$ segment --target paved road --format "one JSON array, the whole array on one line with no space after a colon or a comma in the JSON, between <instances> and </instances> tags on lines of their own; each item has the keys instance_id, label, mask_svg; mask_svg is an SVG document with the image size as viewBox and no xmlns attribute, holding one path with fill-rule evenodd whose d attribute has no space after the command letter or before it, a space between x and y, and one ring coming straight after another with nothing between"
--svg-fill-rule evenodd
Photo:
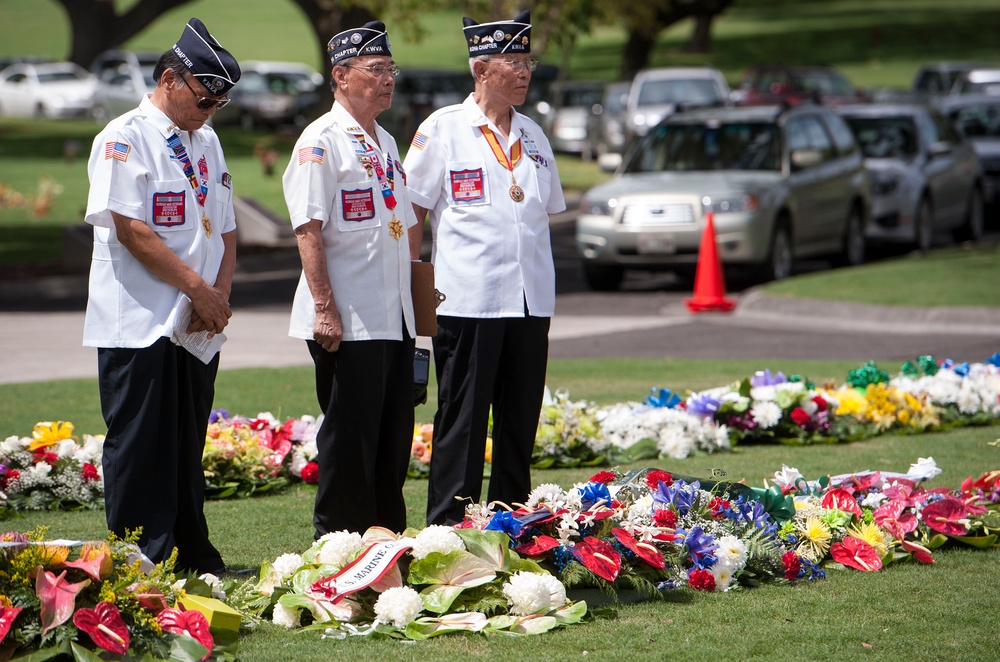
<instances>
[{"instance_id":1,"label":"paved road","mask_svg":"<svg viewBox=\"0 0 1000 662\"><path fill-rule=\"evenodd\" d=\"M554 358L599 357L664 357L794 359L906 360L925 354L962 361L981 361L1000 350L1000 309L892 310L864 306L820 304L771 298L736 283L731 297L740 303L733 314L690 314L682 301L691 293L669 275L630 274L619 293L597 293L586 291L574 249L572 217L565 217L554 225L553 244L557 270L557 313L552 326L550 355ZM0 284L0 383L96 376L96 353L80 346L86 295L86 275L82 275ZM302 343L287 337L289 306L298 276L298 261L294 252L242 252L232 298L234 315L223 352L222 369L257 366L310 365L310 359Z\"/></svg>"}]
</instances>

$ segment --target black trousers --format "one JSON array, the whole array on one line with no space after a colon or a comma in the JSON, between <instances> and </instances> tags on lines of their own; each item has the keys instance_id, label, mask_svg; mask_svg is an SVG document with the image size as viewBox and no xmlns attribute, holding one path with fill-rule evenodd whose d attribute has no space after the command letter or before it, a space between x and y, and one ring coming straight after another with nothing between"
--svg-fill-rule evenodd
<instances>
[{"instance_id":1,"label":"black trousers","mask_svg":"<svg viewBox=\"0 0 1000 662\"><path fill-rule=\"evenodd\" d=\"M481 319L438 316L438 334L433 341L438 388L438 408L435 418L428 491L427 524L453 524L463 520L465 504L479 502L482 490L484 454L491 406L493 413L493 439L492 468L487 501L524 502L531 488L530 464L545 385L550 319L539 317Z\"/></svg>"},{"instance_id":2,"label":"black trousers","mask_svg":"<svg viewBox=\"0 0 1000 662\"><path fill-rule=\"evenodd\" d=\"M103 450L106 518L109 530L122 537L127 531L142 528L139 544L145 554L156 563L165 560L176 546L178 552L176 568L181 571L211 572L223 567L221 555L209 540L208 526L203 512L205 483L202 460L219 359L217 355L208 366L166 338L161 338L148 348L102 348L98 350L99 383L103 416L108 428Z\"/></svg>"},{"instance_id":3,"label":"black trousers","mask_svg":"<svg viewBox=\"0 0 1000 662\"><path fill-rule=\"evenodd\" d=\"M315 538L341 529L363 533L372 526L381 526L400 533L406 528L406 508L402 493L408 467L414 427L413 372L414 340L407 336L404 327L404 341L375 340L342 342L336 352L328 352L314 341L307 341L315 366L317 397L325 416L317 436L319 480L314 510Z\"/></svg>"}]
</instances>

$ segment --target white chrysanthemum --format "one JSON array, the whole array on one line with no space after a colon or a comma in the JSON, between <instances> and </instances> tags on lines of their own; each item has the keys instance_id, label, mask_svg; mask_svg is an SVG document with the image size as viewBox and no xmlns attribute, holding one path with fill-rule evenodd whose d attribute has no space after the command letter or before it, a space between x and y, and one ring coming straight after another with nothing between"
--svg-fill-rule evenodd
<instances>
[{"instance_id":1,"label":"white chrysanthemum","mask_svg":"<svg viewBox=\"0 0 1000 662\"><path fill-rule=\"evenodd\" d=\"M959 392L956 404L961 412L968 415L973 415L977 413L981 410L981 400L978 393L971 385L964 383Z\"/></svg>"},{"instance_id":2,"label":"white chrysanthemum","mask_svg":"<svg viewBox=\"0 0 1000 662\"><path fill-rule=\"evenodd\" d=\"M28 438L24 438L24 441L16 435L8 436L3 442L0 442L0 452L5 456L24 449L31 440Z\"/></svg>"},{"instance_id":3,"label":"white chrysanthemum","mask_svg":"<svg viewBox=\"0 0 1000 662\"><path fill-rule=\"evenodd\" d=\"M557 578L550 574L542 574L541 577L549 592L549 596L551 608L558 608L563 606L567 601L566 589L562 582Z\"/></svg>"},{"instance_id":4,"label":"white chrysanthemum","mask_svg":"<svg viewBox=\"0 0 1000 662\"><path fill-rule=\"evenodd\" d=\"M374 606L374 611L378 622L392 625L397 628L403 629L410 623L415 620L424 607L419 594L413 589L407 586L401 586L388 589L380 595Z\"/></svg>"},{"instance_id":5,"label":"white chrysanthemum","mask_svg":"<svg viewBox=\"0 0 1000 662\"><path fill-rule=\"evenodd\" d=\"M735 574L733 570L729 565L722 563L716 563L710 570L714 576L715 582L715 591L720 592L727 592L731 587L735 578Z\"/></svg>"},{"instance_id":6,"label":"white chrysanthemum","mask_svg":"<svg viewBox=\"0 0 1000 662\"><path fill-rule=\"evenodd\" d=\"M301 556L297 554L287 553L277 557L272 565L275 571L285 578L291 577L303 564Z\"/></svg>"},{"instance_id":7,"label":"white chrysanthemum","mask_svg":"<svg viewBox=\"0 0 1000 662\"><path fill-rule=\"evenodd\" d=\"M780 420L782 415L782 410L776 403L769 401L757 401L752 404L750 410L752 419L763 428L767 429L776 426Z\"/></svg>"},{"instance_id":8,"label":"white chrysanthemum","mask_svg":"<svg viewBox=\"0 0 1000 662\"><path fill-rule=\"evenodd\" d=\"M775 386L771 385L752 387L750 390L750 398L754 401L771 401L775 400L777 391Z\"/></svg>"},{"instance_id":9,"label":"white chrysanthemum","mask_svg":"<svg viewBox=\"0 0 1000 662\"><path fill-rule=\"evenodd\" d=\"M60 440L50 447L50 451L55 453L58 458L72 457L79 447L74 439L69 438Z\"/></svg>"},{"instance_id":10,"label":"white chrysanthemum","mask_svg":"<svg viewBox=\"0 0 1000 662\"><path fill-rule=\"evenodd\" d=\"M291 609L279 603L274 606L272 619L274 623L287 629L294 629L300 626L300 611L295 609Z\"/></svg>"},{"instance_id":11,"label":"white chrysanthemum","mask_svg":"<svg viewBox=\"0 0 1000 662\"><path fill-rule=\"evenodd\" d=\"M536 508L542 504L557 505L561 505L565 502L567 495L561 486L556 484L541 484L535 488L529 493L526 505L530 508Z\"/></svg>"},{"instance_id":12,"label":"white chrysanthemum","mask_svg":"<svg viewBox=\"0 0 1000 662\"><path fill-rule=\"evenodd\" d=\"M52 471L52 466L44 461L40 461L33 466L28 470L28 474L33 481L40 481L45 479Z\"/></svg>"},{"instance_id":13,"label":"white chrysanthemum","mask_svg":"<svg viewBox=\"0 0 1000 662\"><path fill-rule=\"evenodd\" d=\"M342 531L327 533L317 541L321 546L319 550L318 559L321 564L333 566L336 570L342 568L355 558L357 554L364 547L360 533L343 530Z\"/></svg>"},{"instance_id":14,"label":"white chrysanthemum","mask_svg":"<svg viewBox=\"0 0 1000 662\"><path fill-rule=\"evenodd\" d=\"M880 492L872 492L867 494L861 502L861 505L865 507L873 510L879 507L887 498L883 492L879 491Z\"/></svg>"},{"instance_id":15,"label":"white chrysanthemum","mask_svg":"<svg viewBox=\"0 0 1000 662\"><path fill-rule=\"evenodd\" d=\"M438 552L442 554L447 554L452 551L465 549L464 544L452 527L440 525L430 525L417 534L411 554L415 559L421 559L433 552Z\"/></svg>"},{"instance_id":16,"label":"white chrysanthemum","mask_svg":"<svg viewBox=\"0 0 1000 662\"><path fill-rule=\"evenodd\" d=\"M717 564L723 564L729 567L734 574L742 570L746 563L747 559L747 550L743 541L736 537L731 535L727 535L717 539L715 543L719 546L715 553L718 560Z\"/></svg>"},{"instance_id":17,"label":"white chrysanthemum","mask_svg":"<svg viewBox=\"0 0 1000 662\"><path fill-rule=\"evenodd\" d=\"M502 591L504 595L508 600L511 614L519 616L534 614L543 614L555 607L561 606L565 601L565 590L562 594L562 601L557 604L553 603L553 593L551 585L545 578L547 575L518 571L504 585Z\"/></svg>"},{"instance_id":18,"label":"white chrysanthemum","mask_svg":"<svg viewBox=\"0 0 1000 662\"><path fill-rule=\"evenodd\" d=\"M635 501L628 510L628 518L634 520L643 519L641 518L649 519L652 513L653 501L651 494L647 494Z\"/></svg>"}]
</instances>

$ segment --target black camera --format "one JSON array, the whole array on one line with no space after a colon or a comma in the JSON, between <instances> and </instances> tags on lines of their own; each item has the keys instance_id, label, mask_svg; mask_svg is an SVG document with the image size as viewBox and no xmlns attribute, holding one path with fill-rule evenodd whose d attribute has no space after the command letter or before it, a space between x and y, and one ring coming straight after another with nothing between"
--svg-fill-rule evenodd
<instances>
[{"instance_id":1,"label":"black camera","mask_svg":"<svg viewBox=\"0 0 1000 662\"><path fill-rule=\"evenodd\" d=\"M430 354L429 350L415 347L414 354L414 406L427 403L427 393L429 377Z\"/></svg>"}]
</instances>

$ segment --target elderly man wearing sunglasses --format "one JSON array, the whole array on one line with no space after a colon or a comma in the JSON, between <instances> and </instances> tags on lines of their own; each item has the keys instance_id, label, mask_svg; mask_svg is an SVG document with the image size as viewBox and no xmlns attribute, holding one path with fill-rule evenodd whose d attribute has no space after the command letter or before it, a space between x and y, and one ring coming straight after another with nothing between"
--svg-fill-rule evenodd
<instances>
[{"instance_id":1,"label":"elderly man wearing sunglasses","mask_svg":"<svg viewBox=\"0 0 1000 662\"><path fill-rule=\"evenodd\" d=\"M232 182L217 136L206 123L228 99L225 95L241 77L238 64L199 20L193 17L174 46L161 56L154 70L157 86L135 109L111 121L95 140L89 162L90 189L85 221L94 226L94 249L83 344L98 348L99 383L103 415L108 426L102 460L108 528L119 536L141 528L140 547L152 561L163 561L177 548L177 570L219 574L231 572L210 540L204 512L204 477L201 461L219 361L218 351L196 354L182 346L183 339L206 340L225 330L231 315L229 297L235 261L236 227L232 203Z\"/></svg>"},{"instance_id":2,"label":"elderly man wearing sunglasses","mask_svg":"<svg viewBox=\"0 0 1000 662\"><path fill-rule=\"evenodd\" d=\"M376 123L376 117L391 105L398 68L393 62L384 23L374 21L335 35L328 44L335 101L331 110L306 127L297 142L283 177L284 194L298 242L303 271L293 303L289 335L305 340L315 365L316 393L325 417L317 436L319 479L313 518L316 538L345 529L362 533L374 525L401 532L407 525L402 489L408 466L413 427L413 373L415 322L410 290L410 258L406 232L416 221L406 188L398 148L393 138Z\"/></svg>"}]
</instances>

